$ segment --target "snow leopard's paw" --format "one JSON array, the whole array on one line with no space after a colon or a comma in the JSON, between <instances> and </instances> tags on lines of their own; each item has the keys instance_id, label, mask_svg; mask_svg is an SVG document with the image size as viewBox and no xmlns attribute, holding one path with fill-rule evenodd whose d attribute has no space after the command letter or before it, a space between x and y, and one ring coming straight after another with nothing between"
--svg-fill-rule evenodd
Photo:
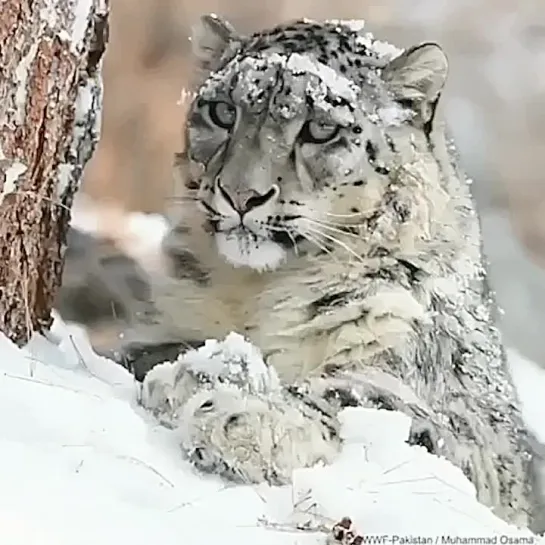
<instances>
[{"instance_id":1,"label":"snow leopard's paw","mask_svg":"<svg viewBox=\"0 0 545 545\"><path fill-rule=\"evenodd\" d=\"M262 395L281 391L279 380L274 369L264 362L259 351L239 335L231 334L223 341L210 340L204 343L200 348L187 351L178 357L176 361L162 363L154 366L144 378L142 387L141 404L153 413L160 422L171 427L176 427L183 407L188 400L199 391L208 392L221 385L234 387L242 395Z\"/></svg>"},{"instance_id":2,"label":"snow leopard's paw","mask_svg":"<svg viewBox=\"0 0 545 545\"><path fill-rule=\"evenodd\" d=\"M242 483L257 483L265 481L277 485L290 483L293 469L311 466L319 462L328 463L335 457L339 446L322 424L306 416L296 408L287 404L285 398L248 394L231 385L219 384L211 390L199 392L188 401L183 410L180 429L182 449L191 462L201 471L218 474L230 480Z\"/></svg>"},{"instance_id":3,"label":"snow leopard's paw","mask_svg":"<svg viewBox=\"0 0 545 545\"><path fill-rule=\"evenodd\" d=\"M165 362L154 367L145 377L142 384L141 393L139 401L142 406L151 412L160 423L169 427L175 427L180 403L176 394L176 378L180 364L177 362Z\"/></svg>"},{"instance_id":4,"label":"snow leopard's paw","mask_svg":"<svg viewBox=\"0 0 545 545\"><path fill-rule=\"evenodd\" d=\"M195 375L201 381L207 381L212 384L217 382L232 385L249 394L259 394L279 390L280 386L279 380L274 368L265 363L259 350L240 335L235 333L231 333L222 341L208 340L197 350L190 350L180 357L180 361L186 365L189 371Z\"/></svg>"},{"instance_id":5,"label":"snow leopard's paw","mask_svg":"<svg viewBox=\"0 0 545 545\"><path fill-rule=\"evenodd\" d=\"M403 336L411 331L415 321L423 321L427 319L425 309L414 297L410 292L404 289L399 288L380 292L366 298L363 302L367 311L365 317L360 325L360 334L365 341L365 344L378 349L393 347Z\"/></svg>"},{"instance_id":6,"label":"snow leopard's paw","mask_svg":"<svg viewBox=\"0 0 545 545\"><path fill-rule=\"evenodd\" d=\"M166 362L155 366L146 376L143 382L140 401L142 406L149 410L162 424L171 427L177 427L184 406L189 399L199 391L210 391L217 382L217 377L212 377L204 373L195 372L184 358L174 362Z\"/></svg>"}]
</instances>

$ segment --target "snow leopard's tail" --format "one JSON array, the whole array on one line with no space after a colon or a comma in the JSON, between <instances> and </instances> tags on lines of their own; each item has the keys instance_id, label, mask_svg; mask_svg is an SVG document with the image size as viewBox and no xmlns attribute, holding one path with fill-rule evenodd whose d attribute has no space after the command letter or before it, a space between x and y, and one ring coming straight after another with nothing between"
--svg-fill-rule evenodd
<instances>
[{"instance_id":1,"label":"snow leopard's tail","mask_svg":"<svg viewBox=\"0 0 545 545\"><path fill-rule=\"evenodd\" d=\"M131 299L144 300L149 294L149 288L142 270L137 262L115 245L114 241L75 229L71 228L68 234L68 244L65 254L65 262L62 283L55 305L64 321L76 322L90 328L102 328L128 322L130 318Z\"/></svg>"},{"instance_id":2,"label":"snow leopard's tail","mask_svg":"<svg viewBox=\"0 0 545 545\"><path fill-rule=\"evenodd\" d=\"M165 338L164 325L152 302L150 279L154 274L160 274L163 258L161 242L166 231L166 222L163 217L138 214L128 214L116 209L94 205L80 197L78 204L73 208L74 216L68 238L62 284L54 307L65 321L77 323L85 327L95 351L113 359L133 373L137 380L142 381L149 370L159 362L175 360L179 353L196 343L191 340L184 340Z\"/></svg>"},{"instance_id":3,"label":"snow leopard's tail","mask_svg":"<svg viewBox=\"0 0 545 545\"><path fill-rule=\"evenodd\" d=\"M88 330L94 344L110 345L114 337L131 323L137 304L149 300L150 288L146 272L142 264L142 259L137 258L137 250L131 247L129 220L123 214L113 212L80 200L73 210L72 226L68 234L62 282L55 304L56 309L64 320L81 324Z\"/></svg>"}]
</instances>

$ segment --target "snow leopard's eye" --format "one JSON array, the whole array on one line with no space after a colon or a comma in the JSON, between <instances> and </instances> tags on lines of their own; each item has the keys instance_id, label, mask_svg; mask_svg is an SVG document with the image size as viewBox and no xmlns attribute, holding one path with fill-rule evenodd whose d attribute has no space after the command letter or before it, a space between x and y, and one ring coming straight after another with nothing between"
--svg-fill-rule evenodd
<instances>
[{"instance_id":1,"label":"snow leopard's eye","mask_svg":"<svg viewBox=\"0 0 545 545\"><path fill-rule=\"evenodd\" d=\"M299 136L303 144L304 143L311 143L318 144L325 143L334 139L337 135L340 129L340 125L332 125L321 123L317 121L309 120L304 125Z\"/></svg>"},{"instance_id":2,"label":"snow leopard's eye","mask_svg":"<svg viewBox=\"0 0 545 545\"><path fill-rule=\"evenodd\" d=\"M234 126L236 119L236 108L232 105L226 102L220 101L216 101L207 103L208 115L212 123L225 130L229 130Z\"/></svg>"}]
</instances>

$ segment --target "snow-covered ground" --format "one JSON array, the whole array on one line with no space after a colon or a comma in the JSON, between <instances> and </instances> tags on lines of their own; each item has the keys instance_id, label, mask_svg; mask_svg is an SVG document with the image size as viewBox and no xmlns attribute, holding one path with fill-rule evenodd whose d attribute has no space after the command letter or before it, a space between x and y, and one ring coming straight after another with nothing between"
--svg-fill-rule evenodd
<instances>
[{"instance_id":1,"label":"snow-covered ground","mask_svg":"<svg viewBox=\"0 0 545 545\"><path fill-rule=\"evenodd\" d=\"M444 460L430 455L423 449L406 445L410 422L406 416L388 411L349 409L342 414L345 447L334 465L295 471L292 486L278 487L228 484L215 477L200 475L182 458L174 432L161 426L137 404L138 389L128 371L94 353L82 328L63 324L58 317L48 338L36 335L28 346L20 350L0 334L0 545L107 545L192 544L325 545L328 529L344 516L349 516L366 541L407 545L415 543L455 543L456 535L475 539L493 536L533 537L530 531L509 526L476 501L473 487L458 470ZM512 350L510 354L514 378L524 401L524 415L540 439L545 440L545 426L542 421L542 393L545 389L545 371ZM124 228L126 249L144 265L152 260L164 222L156 216L133 215ZM88 231L97 231L96 217L78 212L78 225ZM545 542L545 538L535 538L518 544ZM495 543L509 543L505 537Z\"/></svg>"},{"instance_id":2,"label":"snow-covered ground","mask_svg":"<svg viewBox=\"0 0 545 545\"><path fill-rule=\"evenodd\" d=\"M343 426L346 442L340 457L333 465L295 471L293 486L280 487L228 485L217 478L198 475L181 457L172 431L162 428L136 403L137 389L131 377L124 369L93 353L83 330L63 324L58 318L48 339L37 335L25 349L19 349L0 336L0 498L0 544L5 545L106 545L159 543L163 545L226 543L272 545L325 543L327 529L342 516L350 516L363 536L388 536L399 539L431 536L434 543L443 542L434 536L531 536L528 531L510 527L477 502L472 487L459 470L421 448L405 445L410 421L403 415L386 411L352 409L344 413ZM537 374L528 378L526 385L533 384L529 398L545 388L545 379L539 369Z\"/></svg>"}]
</instances>

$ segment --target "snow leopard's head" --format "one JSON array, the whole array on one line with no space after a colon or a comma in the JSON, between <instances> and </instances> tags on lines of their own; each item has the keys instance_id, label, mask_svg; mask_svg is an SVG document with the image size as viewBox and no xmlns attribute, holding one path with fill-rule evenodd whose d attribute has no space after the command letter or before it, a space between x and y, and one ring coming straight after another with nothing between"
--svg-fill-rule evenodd
<instances>
[{"instance_id":1,"label":"snow leopard's head","mask_svg":"<svg viewBox=\"0 0 545 545\"><path fill-rule=\"evenodd\" d=\"M402 52L363 33L360 24L341 22L316 23L303 20L242 37L226 22L215 16L204 16L191 37L201 76L189 113L186 132L187 149L183 155L186 201L214 241L221 258L236 266L245 266L258 270L276 269L285 261L308 252L352 251L361 256L383 248L396 248L407 235L412 241L429 231L429 180L423 182L415 170L437 169L429 140L435 109L447 75L447 59L439 46L428 42ZM438 172L431 173L438 185Z\"/></svg>"}]
</instances>

